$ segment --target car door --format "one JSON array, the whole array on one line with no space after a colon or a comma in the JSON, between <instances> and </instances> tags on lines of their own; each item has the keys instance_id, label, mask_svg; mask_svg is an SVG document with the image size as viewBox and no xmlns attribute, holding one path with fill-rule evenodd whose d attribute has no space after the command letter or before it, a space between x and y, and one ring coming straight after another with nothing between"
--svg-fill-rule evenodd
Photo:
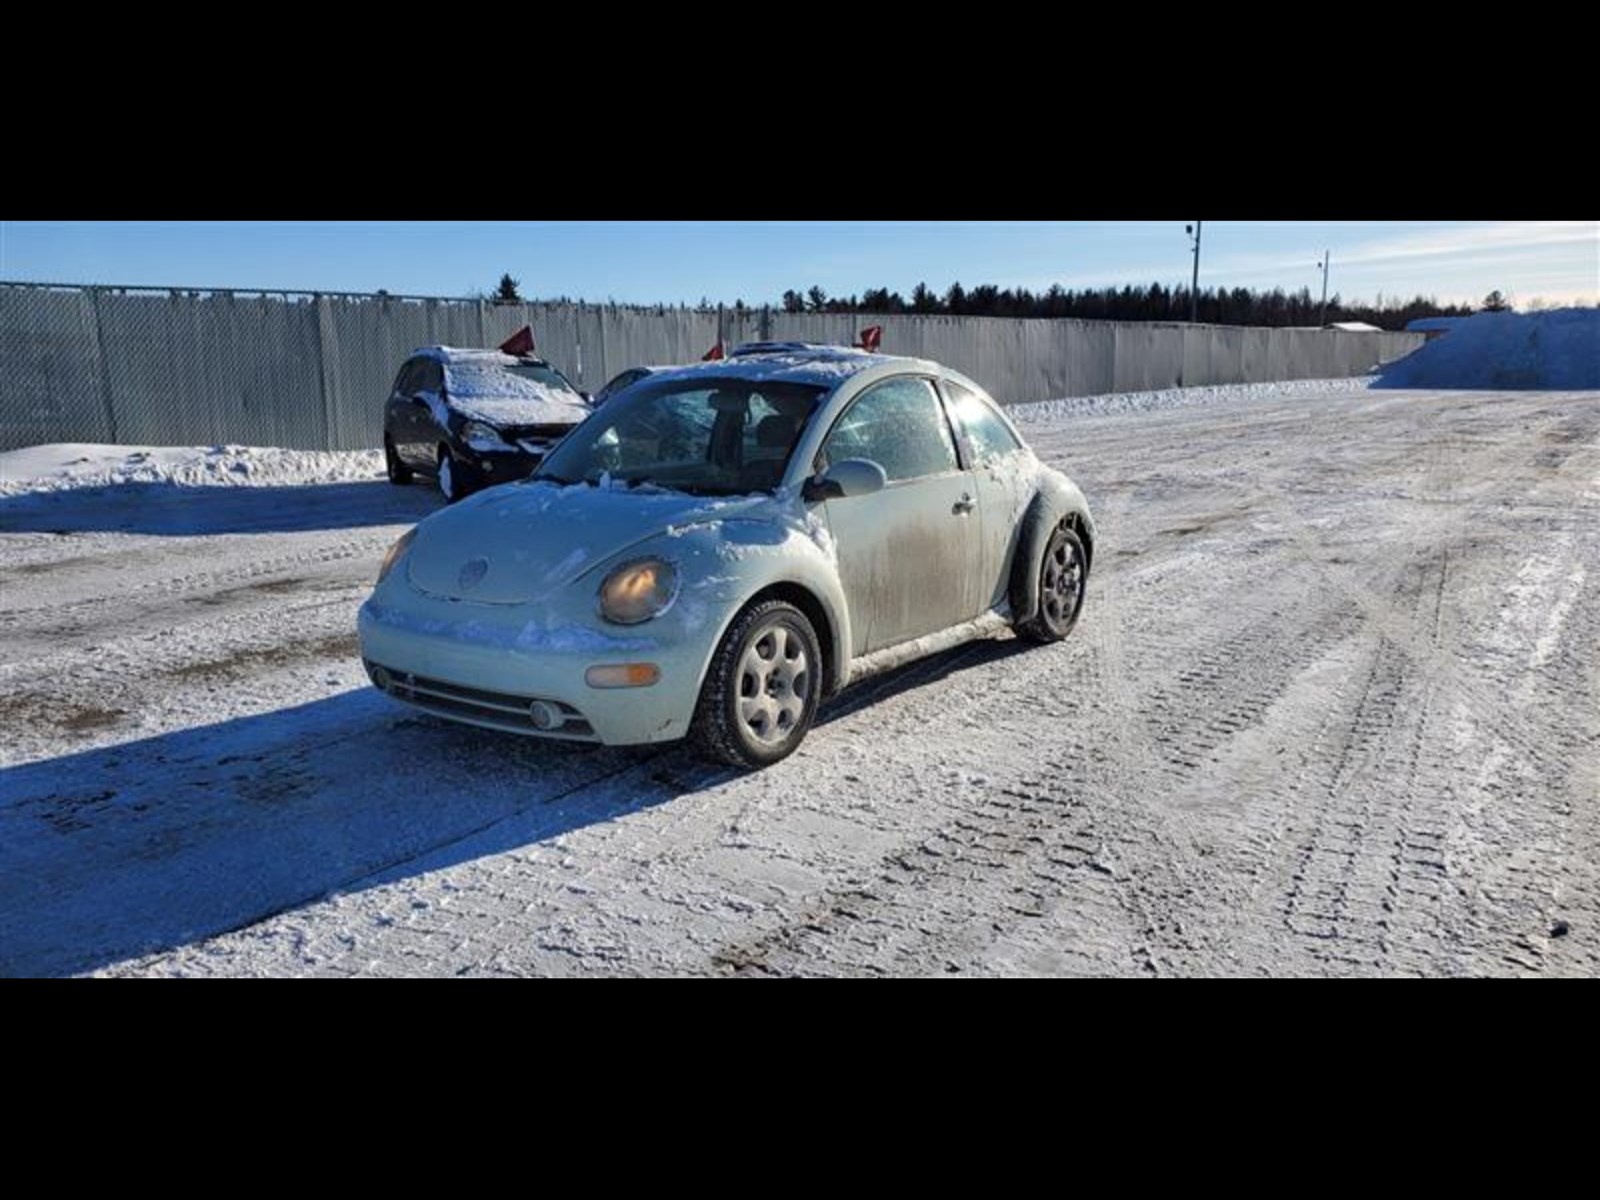
<instances>
[{"instance_id":1,"label":"car door","mask_svg":"<svg viewBox=\"0 0 1600 1200\"><path fill-rule=\"evenodd\" d=\"M414 362L406 398L406 407L409 414L410 442L407 455L413 465L429 469L436 465L438 444L448 439L448 430L439 422L438 415L444 411L444 386L442 365L434 359L418 358Z\"/></svg>"},{"instance_id":2,"label":"car door","mask_svg":"<svg viewBox=\"0 0 1600 1200\"><path fill-rule=\"evenodd\" d=\"M392 434L400 457L408 466L431 468L435 460L429 436L428 404L422 394L424 390L424 370L430 364L428 359L418 357L408 360L396 381L396 390L390 401Z\"/></svg>"},{"instance_id":3,"label":"car door","mask_svg":"<svg viewBox=\"0 0 1600 1200\"><path fill-rule=\"evenodd\" d=\"M1010 573L1021 520L1036 487L1036 471L1030 455L988 397L948 378L939 381L962 442L963 459L970 465L979 503L978 523L980 528L980 574L985 609L1008 598Z\"/></svg>"},{"instance_id":4,"label":"car door","mask_svg":"<svg viewBox=\"0 0 1600 1200\"><path fill-rule=\"evenodd\" d=\"M852 625L852 654L863 654L932 633L978 615L979 526L970 476L962 469L944 409L930 379L907 375L876 383L857 397L835 423L823 445L817 467L848 458L864 458L882 465L889 484L877 494L828 499L824 505Z\"/></svg>"},{"instance_id":5,"label":"car door","mask_svg":"<svg viewBox=\"0 0 1600 1200\"><path fill-rule=\"evenodd\" d=\"M409 464L413 461L414 424L409 400L411 382L415 375L417 359L408 359L402 364L385 405L384 429L402 462Z\"/></svg>"}]
</instances>

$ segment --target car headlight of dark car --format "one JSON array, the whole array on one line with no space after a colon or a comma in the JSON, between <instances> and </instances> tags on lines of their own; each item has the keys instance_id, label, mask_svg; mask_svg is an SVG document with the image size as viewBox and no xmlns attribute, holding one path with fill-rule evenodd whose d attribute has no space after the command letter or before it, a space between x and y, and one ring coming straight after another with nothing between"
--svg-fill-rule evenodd
<instances>
[{"instance_id":1,"label":"car headlight of dark car","mask_svg":"<svg viewBox=\"0 0 1600 1200\"><path fill-rule=\"evenodd\" d=\"M624 563L610 572L602 583L598 593L600 615L609 622L626 625L638 624L660 615L668 609L676 597L679 585L678 571L673 564L661 558L647 558Z\"/></svg>"},{"instance_id":2,"label":"car headlight of dark car","mask_svg":"<svg viewBox=\"0 0 1600 1200\"><path fill-rule=\"evenodd\" d=\"M468 445L474 449L482 451L489 450L502 450L510 448L498 431L487 423L479 421L467 421L461 428L460 438Z\"/></svg>"}]
</instances>

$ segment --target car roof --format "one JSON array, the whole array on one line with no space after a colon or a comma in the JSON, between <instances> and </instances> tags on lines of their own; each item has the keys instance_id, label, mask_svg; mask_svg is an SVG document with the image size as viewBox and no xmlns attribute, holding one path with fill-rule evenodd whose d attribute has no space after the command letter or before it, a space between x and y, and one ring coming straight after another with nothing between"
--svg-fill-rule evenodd
<instances>
[{"instance_id":1,"label":"car roof","mask_svg":"<svg viewBox=\"0 0 1600 1200\"><path fill-rule=\"evenodd\" d=\"M758 343L737 350L727 358L662 369L651 373L663 379L691 379L698 375L751 380L772 380L808 384L831 388L862 372L899 363L910 369L937 371L936 365L917 359L864 351L852 347L813 345L798 343Z\"/></svg>"},{"instance_id":2,"label":"car roof","mask_svg":"<svg viewBox=\"0 0 1600 1200\"><path fill-rule=\"evenodd\" d=\"M412 357L429 359L448 365L507 366L525 365L550 366L547 360L533 356L514 356L495 349L463 348L440 345L419 348L413 351Z\"/></svg>"}]
</instances>

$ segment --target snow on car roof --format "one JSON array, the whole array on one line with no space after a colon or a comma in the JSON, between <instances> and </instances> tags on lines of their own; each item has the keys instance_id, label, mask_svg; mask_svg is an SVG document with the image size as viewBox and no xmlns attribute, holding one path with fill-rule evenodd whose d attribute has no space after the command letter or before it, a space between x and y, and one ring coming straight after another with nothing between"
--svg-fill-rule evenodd
<instances>
[{"instance_id":1,"label":"snow on car roof","mask_svg":"<svg viewBox=\"0 0 1600 1200\"><path fill-rule=\"evenodd\" d=\"M698 374L749 379L767 379L832 387L861 372L893 362L916 363L916 359L870 352L844 346L818 346L802 350L739 354L723 359L664 369L655 375L661 379L691 378Z\"/></svg>"},{"instance_id":2,"label":"snow on car roof","mask_svg":"<svg viewBox=\"0 0 1600 1200\"><path fill-rule=\"evenodd\" d=\"M545 364L546 360L534 356L522 357L510 355L495 349L463 348L440 345L419 348L413 352L415 357L425 358L447 364L499 365L513 366L531 363Z\"/></svg>"}]
</instances>

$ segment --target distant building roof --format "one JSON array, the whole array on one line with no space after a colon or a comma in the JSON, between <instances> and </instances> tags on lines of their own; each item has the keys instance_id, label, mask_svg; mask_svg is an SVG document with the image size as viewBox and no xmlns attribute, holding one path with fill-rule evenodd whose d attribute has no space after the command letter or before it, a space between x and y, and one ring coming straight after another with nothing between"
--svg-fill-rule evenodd
<instances>
[{"instance_id":1,"label":"distant building roof","mask_svg":"<svg viewBox=\"0 0 1600 1200\"><path fill-rule=\"evenodd\" d=\"M1381 332L1380 328L1365 322L1341 322L1332 324L1328 327L1337 330L1351 332Z\"/></svg>"},{"instance_id":2,"label":"distant building roof","mask_svg":"<svg viewBox=\"0 0 1600 1200\"><path fill-rule=\"evenodd\" d=\"M1441 316L1435 317L1419 318L1408 322L1405 328L1408 332L1448 331L1467 318Z\"/></svg>"}]
</instances>

